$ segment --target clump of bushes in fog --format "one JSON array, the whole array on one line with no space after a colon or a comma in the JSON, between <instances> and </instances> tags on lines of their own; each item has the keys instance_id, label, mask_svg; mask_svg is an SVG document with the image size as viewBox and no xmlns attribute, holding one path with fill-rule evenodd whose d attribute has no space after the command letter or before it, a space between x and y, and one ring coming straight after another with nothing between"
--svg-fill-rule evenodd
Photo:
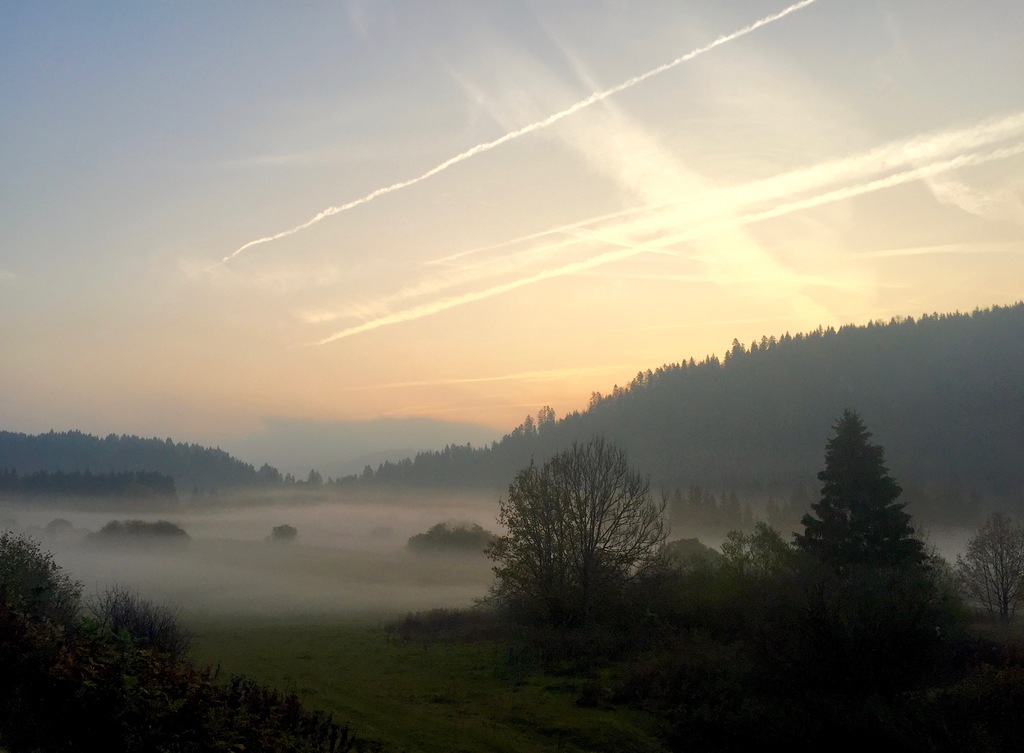
<instances>
[{"instance_id":1,"label":"clump of bushes in fog","mask_svg":"<svg viewBox=\"0 0 1024 753\"><path fill-rule=\"evenodd\" d=\"M186 531L176 524L165 520L147 521L134 519L132 520L112 520L105 525L97 532L91 535L89 539L104 541L116 541L153 540L181 542L191 540Z\"/></svg>"},{"instance_id":2,"label":"clump of bushes in fog","mask_svg":"<svg viewBox=\"0 0 1024 753\"><path fill-rule=\"evenodd\" d=\"M296 540L298 533L296 528L287 524L277 526L273 527L272 531L268 539L269 541L277 543L283 543L292 542Z\"/></svg>"},{"instance_id":3,"label":"clump of bushes in fog","mask_svg":"<svg viewBox=\"0 0 1024 753\"><path fill-rule=\"evenodd\" d=\"M457 551L471 553L482 553L494 541L495 535L477 524L441 522L434 525L426 532L414 535L407 541L407 546L411 551L428 552Z\"/></svg>"}]
</instances>

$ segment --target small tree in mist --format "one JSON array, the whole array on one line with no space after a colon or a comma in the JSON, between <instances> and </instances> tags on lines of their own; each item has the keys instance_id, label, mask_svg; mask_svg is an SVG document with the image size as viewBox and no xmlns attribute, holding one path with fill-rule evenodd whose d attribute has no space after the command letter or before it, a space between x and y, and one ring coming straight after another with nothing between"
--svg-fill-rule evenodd
<instances>
[{"instance_id":1,"label":"small tree in mist","mask_svg":"<svg viewBox=\"0 0 1024 753\"><path fill-rule=\"evenodd\" d=\"M667 533L664 521L665 502L658 504L651 497L648 480L630 467L624 450L598 437L556 455L539 469L532 463L516 475L506 499L500 501L499 521L508 531L488 547L488 556L496 562L494 594L500 602L549 624L578 625L592 621L598 609L613 601L623 587L662 564L662 547Z\"/></svg>"},{"instance_id":2,"label":"small tree in mist","mask_svg":"<svg viewBox=\"0 0 1024 753\"><path fill-rule=\"evenodd\" d=\"M1004 514L997 512L989 516L982 528L968 541L966 554L957 556L956 572L966 594L979 603L992 615L1006 622L1013 617L1017 608L1024 600L1024 527L1015 523Z\"/></svg>"}]
</instances>

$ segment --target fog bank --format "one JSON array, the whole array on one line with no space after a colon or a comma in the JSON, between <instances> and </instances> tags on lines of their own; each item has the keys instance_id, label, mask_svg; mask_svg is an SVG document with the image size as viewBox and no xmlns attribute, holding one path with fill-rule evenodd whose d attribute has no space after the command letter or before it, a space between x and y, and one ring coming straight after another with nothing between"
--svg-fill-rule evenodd
<instances>
[{"instance_id":1,"label":"fog bank","mask_svg":"<svg viewBox=\"0 0 1024 753\"><path fill-rule=\"evenodd\" d=\"M402 614L408 611L436 607L467 607L486 594L491 581L490 561L482 554L416 554L405 549L408 538L442 521L475 523L494 531L498 500L485 497L422 496L390 500L275 504L271 499L259 505L180 510L160 513L98 512L39 505L0 506L0 523L38 538L70 576L82 582L87 597L115 584L131 586L148 598L180 607L184 614L255 613L274 615L289 613L331 614L348 613ZM112 519L169 520L184 529L191 539L182 543L148 540L111 544L89 536ZM298 538L290 543L269 541L272 528L286 524L297 528ZM57 518L70 522L70 530L48 533L45 527Z\"/></svg>"}]
</instances>

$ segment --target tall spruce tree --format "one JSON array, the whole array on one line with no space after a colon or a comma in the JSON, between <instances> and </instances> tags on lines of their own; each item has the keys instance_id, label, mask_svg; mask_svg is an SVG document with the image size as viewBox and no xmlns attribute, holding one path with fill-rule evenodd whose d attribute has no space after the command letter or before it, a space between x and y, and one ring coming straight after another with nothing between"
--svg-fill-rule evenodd
<instances>
[{"instance_id":1,"label":"tall spruce tree","mask_svg":"<svg viewBox=\"0 0 1024 753\"><path fill-rule=\"evenodd\" d=\"M871 435L856 412L847 409L835 425L835 435L827 444L824 470L817 474L823 484L820 500L812 505L812 512L803 516L804 533L796 535L796 546L835 568L858 566L902 568L922 563L925 559L922 541L915 537L909 514L903 511L904 504L896 502L903 489L889 474L884 461L884 448L870 442Z\"/></svg>"}]
</instances>

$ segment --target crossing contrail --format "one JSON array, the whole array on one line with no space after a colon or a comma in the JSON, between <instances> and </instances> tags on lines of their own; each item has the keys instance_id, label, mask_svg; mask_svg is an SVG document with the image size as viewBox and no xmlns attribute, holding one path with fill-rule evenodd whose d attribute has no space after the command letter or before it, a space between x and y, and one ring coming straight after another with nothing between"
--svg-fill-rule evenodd
<instances>
[{"instance_id":1,"label":"crossing contrail","mask_svg":"<svg viewBox=\"0 0 1024 753\"><path fill-rule=\"evenodd\" d=\"M529 124L491 141L479 144L448 159L418 176L374 190L362 197L337 206L328 207L303 223L284 231L247 242L222 260L224 264L254 246L275 241L293 235L314 225L327 218L367 203L378 197L415 185L451 167L482 153L487 152L518 138L545 128L581 110L676 67L720 46L744 36L758 29L781 19L815 2L815 0L801 0L774 14L766 16L731 33L724 35L669 62L654 68L609 88L595 92L566 108L538 121Z\"/></svg>"},{"instance_id":2,"label":"crossing contrail","mask_svg":"<svg viewBox=\"0 0 1024 753\"><path fill-rule=\"evenodd\" d=\"M707 212L707 207L723 201L731 205L789 197L807 190L816 190L827 184L865 179L881 172L895 170L908 164L922 164L936 162L955 153L963 153L1015 137L1024 131L1024 110L1004 116L987 119L966 127L916 135L908 139L895 140L868 150L828 160L736 186L726 186L657 203L633 206L510 239L457 252L429 261L429 265L444 266L473 255L518 245L529 241L562 235L610 221L691 204L700 211Z\"/></svg>"},{"instance_id":3,"label":"crossing contrail","mask_svg":"<svg viewBox=\"0 0 1024 753\"><path fill-rule=\"evenodd\" d=\"M442 278L426 280L377 299L375 304L388 308L414 298L437 295L460 285L478 282L480 278L512 273L539 259L576 249L593 238L591 234L622 229L633 233L640 232L662 233L657 212L689 208L694 216L723 218L701 222L701 227L710 227L712 223L731 223L762 205L793 207L795 199L809 193L814 197L826 196L838 186L867 186L881 176L919 174L906 171L925 166L920 175L926 179L953 169L950 159L1024 134L1024 110L1007 115L987 119L968 126L921 134L879 145L869 149L741 184L713 188L698 194L689 194L680 198L637 206L586 218L511 239L462 251L429 261L428 265L448 268ZM527 249L476 264L456 266L455 262L485 252L523 245L531 241L548 241ZM353 315L351 309L343 311L320 311L305 317L308 323L322 323Z\"/></svg>"},{"instance_id":4,"label":"crossing contrail","mask_svg":"<svg viewBox=\"0 0 1024 753\"><path fill-rule=\"evenodd\" d=\"M1024 141L990 151L962 154L859 183L823 192L812 196L784 202L764 210L750 212L736 217L711 222L651 241L621 247L583 260L548 269L484 289L408 308L341 330L318 341L315 345L322 345L390 325L415 320L447 310L496 296L537 282L586 271L700 237L801 211L905 184L950 171L1006 159L1024 154Z\"/></svg>"}]
</instances>

